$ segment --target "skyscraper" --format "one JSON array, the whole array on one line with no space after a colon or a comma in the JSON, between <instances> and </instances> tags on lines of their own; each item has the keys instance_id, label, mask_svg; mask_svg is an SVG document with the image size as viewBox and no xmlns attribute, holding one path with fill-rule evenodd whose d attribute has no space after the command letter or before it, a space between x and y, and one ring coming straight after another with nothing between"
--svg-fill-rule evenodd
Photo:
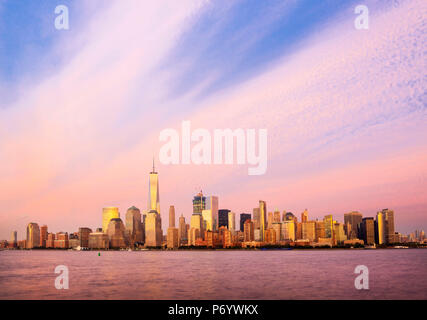
<instances>
[{"instance_id":1,"label":"skyscraper","mask_svg":"<svg viewBox=\"0 0 427 320\"><path fill-rule=\"evenodd\" d=\"M193 199L193 214L202 214L202 211L206 209L206 198L203 194L201 190Z\"/></svg>"},{"instance_id":2,"label":"skyscraper","mask_svg":"<svg viewBox=\"0 0 427 320\"><path fill-rule=\"evenodd\" d=\"M262 200L259 200L260 221L260 240L263 241L265 240L266 220L266 215L267 209L266 202Z\"/></svg>"},{"instance_id":3,"label":"skyscraper","mask_svg":"<svg viewBox=\"0 0 427 320\"><path fill-rule=\"evenodd\" d=\"M333 238L333 216L331 215L326 215L323 220L325 225L325 238Z\"/></svg>"},{"instance_id":4,"label":"skyscraper","mask_svg":"<svg viewBox=\"0 0 427 320\"><path fill-rule=\"evenodd\" d=\"M280 218L280 211L277 209L276 208L273 214L273 223L279 223L281 221Z\"/></svg>"},{"instance_id":5,"label":"skyscraper","mask_svg":"<svg viewBox=\"0 0 427 320\"><path fill-rule=\"evenodd\" d=\"M385 215L382 211L378 211L376 216L375 227L376 234L375 239L376 237L376 243L381 245L386 243L386 239L385 220Z\"/></svg>"},{"instance_id":6,"label":"skyscraper","mask_svg":"<svg viewBox=\"0 0 427 320\"><path fill-rule=\"evenodd\" d=\"M228 228L228 213L231 211L227 209L220 209L218 212L218 216L219 216L218 220L219 228L223 226L227 228Z\"/></svg>"},{"instance_id":7,"label":"skyscraper","mask_svg":"<svg viewBox=\"0 0 427 320\"><path fill-rule=\"evenodd\" d=\"M174 228L175 226L175 209L173 205L171 205L169 209L169 228Z\"/></svg>"},{"instance_id":8,"label":"skyscraper","mask_svg":"<svg viewBox=\"0 0 427 320\"><path fill-rule=\"evenodd\" d=\"M308 221L308 210L306 209L305 208L304 212L301 213L301 222L303 223Z\"/></svg>"},{"instance_id":9,"label":"skyscraper","mask_svg":"<svg viewBox=\"0 0 427 320\"><path fill-rule=\"evenodd\" d=\"M253 208L253 220L252 220L254 224L254 230L259 230L260 228L260 209L258 206L257 208Z\"/></svg>"},{"instance_id":10,"label":"skyscraper","mask_svg":"<svg viewBox=\"0 0 427 320\"><path fill-rule=\"evenodd\" d=\"M344 225L341 223L335 222L333 225L334 238L334 242L337 244L339 244L343 243L347 239L345 235L344 229Z\"/></svg>"},{"instance_id":11,"label":"skyscraper","mask_svg":"<svg viewBox=\"0 0 427 320\"><path fill-rule=\"evenodd\" d=\"M234 233L235 229L235 213L233 212L229 212L228 215L228 230L232 232L232 234Z\"/></svg>"},{"instance_id":12,"label":"skyscraper","mask_svg":"<svg viewBox=\"0 0 427 320\"><path fill-rule=\"evenodd\" d=\"M179 245L179 232L178 228L175 228L175 209L173 205L171 205L169 209L169 227L167 231L167 248L172 249L176 249Z\"/></svg>"},{"instance_id":13,"label":"skyscraper","mask_svg":"<svg viewBox=\"0 0 427 320\"><path fill-rule=\"evenodd\" d=\"M313 242L315 239L315 221L306 221L301 223L302 225L302 239L305 239L311 241L309 242Z\"/></svg>"},{"instance_id":14,"label":"skyscraper","mask_svg":"<svg viewBox=\"0 0 427 320\"><path fill-rule=\"evenodd\" d=\"M45 248L46 246L46 242L48 235L48 229L47 225L44 225L40 227L40 247Z\"/></svg>"},{"instance_id":15,"label":"skyscraper","mask_svg":"<svg viewBox=\"0 0 427 320\"><path fill-rule=\"evenodd\" d=\"M360 225L362 222L362 214L356 211L352 211L352 212L344 214L344 224L350 223L351 229L349 233L348 231L349 237L349 239L353 239L358 237Z\"/></svg>"},{"instance_id":16,"label":"skyscraper","mask_svg":"<svg viewBox=\"0 0 427 320\"><path fill-rule=\"evenodd\" d=\"M281 236L282 240L287 240L294 241L295 239L295 222L292 220L286 220L282 222L282 234Z\"/></svg>"},{"instance_id":17,"label":"skyscraper","mask_svg":"<svg viewBox=\"0 0 427 320\"><path fill-rule=\"evenodd\" d=\"M253 222L249 219L246 219L244 223L244 241L247 242L254 241L254 226Z\"/></svg>"},{"instance_id":18,"label":"skyscraper","mask_svg":"<svg viewBox=\"0 0 427 320\"><path fill-rule=\"evenodd\" d=\"M147 214L145 224L145 246L150 247L160 247L162 244L163 238L163 234L161 226L161 218L159 214L158 214L156 210L150 210Z\"/></svg>"},{"instance_id":19,"label":"skyscraper","mask_svg":"<svg viewBox=\"0 0 427 320\"><path fill-rule=\"evenodd\" d=\"M17 231L13 231L11 235L11 243L13 247L17 247L17 241L18 243L17 236Z\"/></svg>"},{"instance_id":20,"label":"skyscraper","mask_svg":"<svg viewBox=\"0 0 427 320\"><path fill-rule=\"evenodd\" d=\"M398 242L396 239L395 229L394 224L394 211L392 210L387 209L383 209L382 212L384 214L385 220L385 235L386 239L385 239L387 243L393 243Z\"/></svg>"},{"instance_id":21,"label":"skyscraper","mask_svg":"<svg viewBox=\"0 0 427 320\"><path fill-rule=\"evenodd\" d=\"M154 163L153 159L153 169L149 176L149 183L148 212L145 219L145 245L151 247L158 247L162 245L163 237L161 222L160 208L159 191L159 179L158 174L155 170Z\"/></svg>"},{"instance_id":22,"label":"skyscraper","mask_svg":"<svg viewBox=\"0 0 427 320\"><path fill-rule=\"evenodd\" d=\"M187 229L185 221L185 217L181 214L181 215L179 218L179 226L178 233L179 243L182 244L187 242Z\"/></svg>"},{"instance_id":23,"label":"skyscraper","mask_svg":"<svg viewBox=\"0 0 427 320\"><path fill-rule=\"evenodd\" d=\"M103 212L102 231L105 233L107 233L108 225L111 219L117 218L121 218L120 217L119 209L116 207L105 207L107 208L103 208Z\"/></svg>"},{"instance_id":24,"label":"skyscraper","mask_svg":"<svg viewBox=\"0 0 427 320\"><path fill-rule=\"evenodd\" d=\"M141 219L141 214L139 209L134 206L133 206L129 208L128 209L126 213L126 230L129 236L129 240L130 246L134 246L135 243L144 241L143 240L143 227Z\"/></svg>"},{"instance_id":25,"label":"skyscraper","mask_svg":"<svg viewBox=\"0 0 427 320\"><path fill-rule=\"evenodd\" d=\"M211 209L204 209L202 212L203 224L204 230L207 231L213 231L214 225L213 217Z\"/></svg>"},{"instance_id":26,"label":"skyscraper","mask_svg":"<svg viewBox=\"0 0 427 320\"><path fill-rule=\"evenodd\" d=\"M362 239L366 245L373 245L375 242L375 227L374 218L372 217L364 217L366 218L362 218L362 222L360 225L360 235Z\"/></svg>"},{"instance_id":27,"label":"skyscraper","mask_svg":"<svg viewBox=\"0 0 427 320\"><path fill-rule=\"evenodd\" d=\"M153 210L155 210L159 215L161 214L160 210L159 189L159 182L158 173L155 171L154 160L153 158L153 169L151 173L150 171L149 178L149 186L148 207L148 211Z\"/></svg>"},{"instance_id":28,"label":"skyscraper","mask_svg":"<svg viewBox=\"0 0 427 320\"><path fill-rule=\"evenodd\" d=\"M247 213L241 213L240 216L240 231L244 232L244 225L245 221L251 219L251 214Z\"/></svg>"},{"instance_id":29,"label":"skyscraper","mask_svg":"<svg viewBox=\"0 0 427 320\"><path fill-rule=\"evenodd\" d=\"M79 230L79 243L80 247L84 248L88 248L89 246L89 236L92 231L90 228L82 227L80 227Z\"/></svg>"},{"instance_id":30,"label":"skyscraper","mask_svg":"<svg viewBox=\"0 0 427 320\"><path fill-rule=\"evenodd\" d=\"M108 234L110 244L110 248L118 249L119 248L125 248L128 244L128 239L127 239L125 226L120 218L115 218L111 219L108 225L107 232L107 236Z\"/></svg>"},{"instance_id":31,"label":"skyscraper","mask_svg":"<svg viewBox=\"0 0 427 320\"><path fill-rule=\"evenodd\" d=\"M40 229L37 223L29 223L27 227L27 232L26 245L28 249L36 248L40 246Z\"/></svg>"},{"instance_id":32,"label":"skyscraper","mask_svg":"<svg viewBox=\"0 0 427 320\"><path fill-rule=\"evenodd\" d=\"M268 229L272 228L273 220L273 212L268 212L267 217L267 225L266 229Z\"/></svg>"},{"instance_id":33,"label":"skyscraper","mask_svg":"<svg viewBox=\"0 0 427 320\"><path fill-rule=\"evenodd\" d=\"M218 229L218 204L218 197L216 196L209 196L206 201L206 209L211 211L212 221L212 225L213 231L217 231Z\"/></svg>"}]
</instances>

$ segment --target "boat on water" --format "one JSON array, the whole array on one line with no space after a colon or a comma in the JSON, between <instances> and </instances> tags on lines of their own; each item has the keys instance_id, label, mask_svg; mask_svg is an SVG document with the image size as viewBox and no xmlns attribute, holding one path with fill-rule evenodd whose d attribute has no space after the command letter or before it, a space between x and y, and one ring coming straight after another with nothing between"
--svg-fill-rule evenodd
<instances>
[{"instance_id":1,"label":"boat on water","mask_svg":"<svg viewBox=\"0 0 427 320\"><path fill-rule=\"evenodd\" d=\"M406 246L394 246L394 248L402 249L406 249L410 247Z\"/></svg>"}]
</instances>

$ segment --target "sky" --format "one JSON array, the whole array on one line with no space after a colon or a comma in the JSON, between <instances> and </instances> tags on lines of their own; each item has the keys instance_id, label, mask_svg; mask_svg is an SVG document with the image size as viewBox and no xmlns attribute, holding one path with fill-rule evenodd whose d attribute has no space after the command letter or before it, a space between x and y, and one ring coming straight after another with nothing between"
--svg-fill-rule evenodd
<instances>
[{"instance_id":1,"label":"sky","mask_svg":"<svg viewBox=\"0 0 427 320\"><path fill-rule=\"evenodd\" d=\"M123 219L129 206L147 209L148 177L154 156L160 183L160 205L164 234L168 225L168 206L175 205L177 217L183 213L188 223L192 212L192 198L201 188L204 194L219 196L219 206L240 213L251 212L261 199L266 201L268 210L290 211L299 216L307 208L311 219L322 219L327 213L342 222L344 213L356 210L369 217L384 208L394 209L396 231L407 233L427 228L427 169L426 24L427 2L420 0L313 1L309 0L272 1L163 1L158 3L135 0L83 1L54 0L36 1L0 0L0 239L9 239L12 231L17 230L19 239L25 238L26 225L30 222L48 225L50 232L75 232L80 227L101 228L103 206L118 206ZM193 129L268 129L268 169L264 175L249 176L246 165L161 164L158 158L163 142L159 141L159 133L168 127L180 131L182 121L189 120ZM355 29L355 6L365 4L369 9L369 30ZM55 7L61 4L69 7L69 30L55 29Z\"/></svg>"}]
</instances>

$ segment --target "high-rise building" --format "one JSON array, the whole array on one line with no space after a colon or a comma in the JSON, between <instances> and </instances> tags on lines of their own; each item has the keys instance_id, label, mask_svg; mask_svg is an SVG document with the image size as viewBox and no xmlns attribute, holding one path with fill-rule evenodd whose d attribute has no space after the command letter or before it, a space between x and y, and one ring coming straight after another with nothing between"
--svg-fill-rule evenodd
<instances>
[{"instance_id":1,"label":"high-rise building","mask_svg":"<svg viewBox=\"0 0 427 320\"><path fill-rule=\"evenodd\" d=\"M40 245L40 229L37 223L29 223L27 227L27 234L26 243L26 247L30 249L39 247Z\"/></svg>"},{"instance_id":2,"label":"high-rise building","mask_svg":"<svg viewBox=\"0 0 427 320\"><path fill-rule=\"evenodd\" d=\"M360 229L360 225L362 222L362 214L356 211L352 211L352 212L344 214L344 224L350 224L350 229L347 233L349 237L349 239L354 239L358 237Z\"/></svg>"},{"instance_id":3,"label":"high-rise building","mask_svg":"<svg viewBox=\"0 0 427 320\"><path fill-rule=\"evenodd\" d=\"M161 226L161 218L157 211L155 210L150 210L147 214L145 225L145 246L150 247L160 247L162 244L163 238L163 234Z\"/></svg>"},{"instance_id":4,"label":"high-rise building","mask_svg":"<svg viewBox=\"0 0 427 320\"><path fill-rule=\"evenodd\" d=\"M260 209L258 206L257 208L253 208L253 220L252 220L254 224L254 230L259 230L260 228L261 223L260 222Z\"/></svg>"},{"instance_id":5,"label":"high-rise building","mask_svg":"<svg viewBox=\"0 0 427 320\"><path fill-rule=\"evenodd\" d=\"M127 247L128 243L128 241L125 227L121 219L119 218L115 218L110 220L107 230L107 234L109 238L110 244L110 248L118 249Z\"/></svg>"},{"instance_id":6,"label":"high-rise building","mask_svg":"<svg viewBox=\"0 0 427 320\"><path fill-rule=\"evenodd\" d=\"M273 212L268 212L267 217L267 227L265 228L269 229L272 228L273 218Z\"/></svg>"},{"instance_id":7,"label":"high-rise building","mask_svg":"<svg viewBox=\"0 0 427 320\"><path fill-rule=\"evenodd\" d=\"M273 229L276 234L276 242L278 242L283 239L282 238L281 236L282 236L281 232L282 224L279 222L273 222L272 227L272 231Z\"/></svg>"},{"instance_id":8,"label":"high-rise building","mask_svg":"<svg viewBox=\"0 0 427 320\"><path fill-rule=\"evenodd\" d=\"M316 236L315 229L315 221L306 221L301 223L302 225L302 239L305 239L310 241L311 242L315 241Z\"/></svg>"},{"instance_id":9,"label":"high-rise building","mask_svg":"<svg viewBox=\"0 0 427 320\"><path fill-rule=\"evenodd\" d=\"M267 208L266 202L262 200L259 200L260 222L260 234L261 242L265 241L266 220Z\"/></svg>"},{"instance_id":10,"label":"high-rise building","mask_svg":"<svg viewBox=\"0 0 427 320\"><path fill-rule=\"evenodd\" d=\"M212 221L212 229L213 231L217 231L218 229L218 204L218 197L216 196L209 196L206 201L206 209L211 211Z\"/></svg>"},{"instance_id":11,"label":"high-rise building","mask_svg":"<svg viewBox=\"0 0 427 320\"><path fill-rule=\"evenodd\" d=\"M335 222L333 226L334 238L335 243L340 244L341 244L347 239L345 235L344 229L344 225L341 223Z\"/></svg>"},{"instance_id":12,"label":"high-rise building","mask_svg":"<svg viewBox=\"0 0 427 320\"><path fill-rule=\"evenodd\" d=\"M55 246L56 235L53 233L48 233L48 237L46 241L46 248L54 248Z\"/></svg>"},{"instance_id":13,"label":"high-rise building","mask_svg":"<svg viewBox=\"0 0 427 320\"><path fill-rule=\"evenodd\" d=\"M67 249L69 248L69 238L68 233L64 232L58 232L55 237L54 244L54 248Z\"/></svg>"},{"instance_id":14,"label":"high-rise building","mask_svg":"<svg viewBox=\"0 0 427 320\"><path fill-rule=\"evenodd\" d=\"M201 190L197 195L194 196L193 201L193 214L202 214L202 211L206 209L206 198L203 194Z\"/></svg>"},{"instance_id":15,"label":"high-rise building","mask_svg":"<svg viewBox=\"0 0 427 320\"><path fill-rule=\"evenodd\" d=\"M308 210L306 209L305 208L304 212L301 213L301 222L303 223L308 221Z\"/></svg>"},{"instance_id":16,"label":"high-rise building","mask_svg":"<svg viewBox=\"0 0 427 320\"><path fill-rule=\"evenodd\" d=\"M15 247L13 248L17 247L18 240L17 239L17 231L12 231L11 237L11 241L12 247Z\"/></svg>"},{"instance_id":17,"label":"high-rise building","mask_svg":"<svg viewBox=\"0 0 427 320\"><path fill-rule=\"evenodd\" d=\"M179 224L178 233L179 243L180 245L186 243L187 243L187 229L185 221L185 217L181 214L181 215L179 218Z\"/></svg>"},{"instance_id":18,"label":"high-rise building","mask_svg":"<svg viewBox=\"0 0 427 320\"><path fill-rule=\"evenodd\" d=\"M366 218L362 218L362 222L360 225L360 235L362 239L366 245L373 245L375 242L375 227L374 218L372 217L364 217Z\"/></svg>"},{"instance_id":19,"label":"high-rise building","mask_svg":"<svg viewBox=\"0 0 427 320\"><path fill-rule=\"evenodd\" d=\"M129 244L132 248L136 243L142 243L143 241L143 227L141 219L141 214L139 209L134 206L133 206L129 208L128 209L126 213L126 231L128 235L129 239Z\"/></svg>"},{"instance_id":20,"label":"high-rise building","mask_svg":"<svg viewBox=\"0 0 427 320\"><path fill-rule=\"evenodd\" d=\"M302 228L302 223L300 222L295 222L295 240L299 240L303 239Z\"/></svg>"},{"instance_id":21,"label":"high-rise building","mask_svg":"<svg viewBox=\"0 0 427 320\"><path fill-rule=\"evenodd\" d=\"M297 218L294 216L292 212L286 212L286 214L284 210L283 214L284 213L283 217L283 221L294 221L295 223L297 222Z\"/></svg>"},{"instance_id":22,"label":"high-rise building","mask_svg":"<svg viewBox=\"0 0 427 320\"><path fill-rule=\"evenodd\" d=\"M227 228L228 228L228 215L230 211L231 210L225 209L220 209L218 212L218 222L219 228L223 226Z\"/></svg>"},{"instance_id":23,"label":"high-rise building","mask_svg":"<svg viewBox=\"0 0 427 320\"><path fill-rule=\"evenodd\" d=\"M276 208L273 214L273 223L279 223L281 221L280 218L280 211L277 209Z\"/></svg>"},{"instance_id":24,"label":"high-rise building","mask_svg":"<svg viewBox=\"0 0 427 320\"><path fill-rule=\"evenodd\" d=\"M254 241L254 226L253 222L249 219L246 219L244 223L244 241L247 242Z\"/></svg>"},{"instance_id":25,"label":"high-rise building","mask_svg":"<svg viewBox=\"0 0 427 320\"><path fill-rule=\"evenodd\" d=\"M40 227L40 247L45 248L46 246L46 242L48 235L48 229L47 225L44 225Z\"/></svg>"},{"instance_id":26,"label":"high-rise building","mask_svg":"<svg viewBox=\"0 0 427 320\"><path fill-rule=\"evenodd\" d=\"M333 238L333 216L331 215L326 215L323 220L324 221L325 229L325 238Z\"/></svg>"},{"instance_id":27,"label":"high-rise building","mask_svg":"<svg viewBox=\"0 0 427 320\"><path fill-rule=\"evenodd\" d=\"M159 179L158 174L155 170L154 163L153 159L153 169L149 175L149 185L148 212L145 219L145 246L152 247L161 247L163 240L163 233L161 223L159 192Z\"/></svg>"},{"instance_id":28,"label":"high-rise building","mask_svg":"<svg viewBox=\"0 0 427 320\"><path fill-rule=\"evenodd\" d=\"M107 234L103 232L94 232L89 234L89 240L88 244L89 248L94 249L108 249L109 247L109 238Z\"/></svg>"},{"instance_id":29,"label":"high-rise building","mask_svg":"<svg viewBox=\"0 0 427 320\"><path fill-rule=\"evenodd\" d=\"M228 215L228 230L232 232L232 234L234 234L235 228L235 213L233 212L229 212Z\"/></svg>"},{"instance_id":30,"label":"high-rise building","mask_svg":"<svg viewBox=\"0 0 427 320\"><path fill-rule=\"evenodd\" d=\"M153 169L149 174L149 186L148 207L148 211L152 210L156 211L159 215L161 214L160 210L159 189L159 180L158 173L155 171L154 160L153 158Z\"/></svg>"},{"instance_id":31,"label":"high-rise building","mask_svg":"<svg viewBox=\"0 0 427 320\"><path fill-rule=\"evenodd\" d=\"M80 235L78 236L79 242L79 246L82 248L88 248L89 246L89 236L92 231L90 228L82 227L80 227L79 230L78 234Z\"/></svg>"},{"instance_id":32,"label":"high-rise building","mask_svg":"<svg viewBox=\"0 0 427 320\"><path fill-rule=\"evenodd\" d=\"M385 232L385 239L387 243L393 243L398 242L396 239L395 229L394 222L394 211L392 210L387 209L383 209L382 212L384 214L385 220L385 228L384 226Z\"/></svg>"},{"instance_id":33,"label":"high-rise building","mask_svg":"<svg viewBox=\"0 0 427 320\"><path fill-rule=\"evenodd\" d=\"M202 211L203 225L204 230L207 231L213 231L214 225L213 217L211 209L206 209Z\"/></svg>"},{"instance_id":34,"label":"high-rise building","mask_svg":"<svg viewBox=\"0 0 427 320\"><path fill-rule=\"evenodd\" d=\"M250 220L251 218L251 214L247 213L241 213L240 216L240 231L244 232L244 224L246 220Z\"/></svg>"},{"instance_id":35,"label":"high-rise building","mask_svg":"<svg viewBox=\"0 0 427 320\"><path fill-rule=\"evenodd\" d=\"M281 228L282 233L281 238L282 240L286 240L295 241L295 222L292 220L286 220L282 222L282 230Z\"/></svg>"},{"instance_id":36,"label":"high-rise building","mask_svg":"<svg viewBox=\"0 0 427 320\"><path fill-rule=\"evenodd\" d=\"M319 238L326 238L325 231L325 225L324 221L316 221L315 224L316 231L315 240L316 242L319 241Z\"/></svg>"},{"instance_id":37,"label":"high-rise building","mask_svg":"<svg viewBox=\"0 0 427 320\"><path fill-rule=\"evenodd\" d=\"M174 228L175 226L175 208L172 204L169 209L169 228Z\"/></svg>"},{"instance_id":38,"label":"high-rise building","mask_svg":"<svg viewBox=\"0 0 427 320\"><path fill-rule=\"evenodd\" d=\"M190 246L194 246L196 245L196 241L200 236L200 229L196 228L190 227L188 231L188 243Z\"/></svg>"},{"instance_id":39,"label":"high-rise building","mask_svg":"<svg viewBox=\"0 0 427 320\"><path fill-rule=\"evenodd\" d=\"M179 244L179 232L178 228L175 228L175 209L173 205L171 205L169 209L169 227L167 231L167 248L170 249L174 249L178 248Z\"/></svg>"},{"instance_id":40,"label":"high-rise building","mask_svg":"<svg viewBox=\"0 0 427 320\"><path fill-rule=\"evenodd\" d=\"M120 216L119 209L116 207L105 207L107 208L103 208L103 214L102 231L105 233L107 233L108 226L111 219L120 218Z\"/></svg>"},{"instance_id":41,"label":"high-rise building","mask_svg":"<svg viewBox=\"0 0 427 320\"><path fill-rule=\"evenodd\" d=\"M174 249L178 248L179 244L178 239L178 229L174 227L170 227L168 228L167 239L167 248L170 249Z\"/></svg>"},{"instance_id":42,"label":"high-rise building","mask_svg":"<svg viewBox=\"0 0 427 320\"><path fill-rule=\"evenodd\" d=\"M191 216L190 224L190 228L198 229L198 234L201 235L201 233L203 230L203 219L202 215L196 213Z\"/></svg>"},{"instance_id":43,"label":"high-rise building","mask_svg":"<svg viewBox=\"0 0 427 320\"><path fill-rule=\"evenodd\" d=\"M382 211L378 211L376 216L375 227L376 234L375 239L376 237L376 243L381 245L382 244L386 244L386 238L385 219L385 215Z\"/></svg>"}]
</instances>

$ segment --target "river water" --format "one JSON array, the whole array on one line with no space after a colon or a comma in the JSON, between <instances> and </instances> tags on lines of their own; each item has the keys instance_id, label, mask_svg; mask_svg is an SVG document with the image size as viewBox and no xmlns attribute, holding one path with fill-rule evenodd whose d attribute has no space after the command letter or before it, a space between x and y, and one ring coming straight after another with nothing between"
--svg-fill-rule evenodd
<instances>
[{"instance_id":1,"label":"river water","mask_svg":"<svg viewBox=\"0 0 427 320\"><path fill-rule=\"evenodd\" d=\"M427 249L337 250L327 250L203 251L101 251L99 256L97 251L57 251L53 250L13 251L0 251L0 299L217 299L427 299ZM357 276L354 272L357 265L366 265L369 271L369 290L356 290L354 283ZM69 290L59 290L55 288L55 268L59 265L66 265L69 271Z\"/></svg>"}]
</instances>

